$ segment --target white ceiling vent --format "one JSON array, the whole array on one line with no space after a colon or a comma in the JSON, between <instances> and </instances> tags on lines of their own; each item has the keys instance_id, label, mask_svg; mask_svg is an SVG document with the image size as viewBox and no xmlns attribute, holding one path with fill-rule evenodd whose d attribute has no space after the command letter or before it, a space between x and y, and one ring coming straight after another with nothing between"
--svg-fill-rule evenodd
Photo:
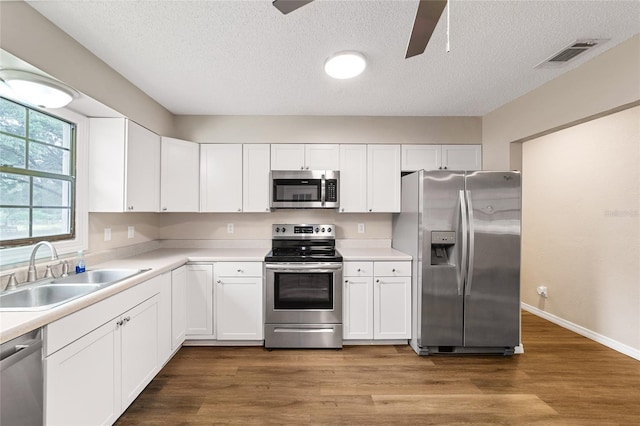
<instances>
[{"instance_id":1,"label":"white ceiling vent","mask_svg":"<svg viewBox=\"0 0 640 426\"><path fill-rule=\"evenodd\" d=\"M555 68L563 66L570 62L583 53L605 42L605 39L587 39L585 40L577 40L554 54L538 65L534 68Z\"/></svg>"}]
</instances>

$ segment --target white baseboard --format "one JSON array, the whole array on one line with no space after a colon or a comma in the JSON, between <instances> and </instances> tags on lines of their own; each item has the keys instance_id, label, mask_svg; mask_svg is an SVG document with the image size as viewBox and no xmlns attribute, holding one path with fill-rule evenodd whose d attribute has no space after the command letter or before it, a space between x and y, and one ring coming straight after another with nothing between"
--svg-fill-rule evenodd
<instances>
[{"instance_id":1,"label":"white baseboard","mask_svg":"<svg viewBox=\"0 0 640 426\"><path fill-rule=\"evenodd\" d=\"M521 303L522 309L533 314L590 339L635 359L640 361L640 350L629 346L576 324L532 306L525 303Z\"/></svg>"}]
</instances>

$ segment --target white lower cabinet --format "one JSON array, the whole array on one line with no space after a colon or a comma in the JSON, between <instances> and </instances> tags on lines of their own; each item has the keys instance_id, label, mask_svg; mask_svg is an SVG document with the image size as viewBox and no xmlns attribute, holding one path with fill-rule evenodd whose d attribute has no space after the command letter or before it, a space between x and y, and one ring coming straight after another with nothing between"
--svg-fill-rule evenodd
<instances>
[{"instance_id":1,"label":"white lower cabinet","mask_svg":"<svg viewBox=\"0 0 640 426\"><path fill-rule=\"evenodd\" d=\"M158 311L160 296L156 295L116 317L45 358L46 383L45 388L45 425L93 425L112 424L152 379L158 370Z\"/></svg>"},{"instance_id":2,"label":"white lower cabinet","mask_svg":"<svg viewBox=\"0 0 640 426\"><path fill-rule=\"evenodd\" d=\"M410 325L411 317L411 275L410 262L377 261L373 262L360 262L346 261L344 265L343 324L344 329L343 338L347 340L386 340L409 339L411 335Z\"/></svg>"},{"instance_id":3,"label":"white lower cabinet","mask_svg":"<svg viewBox=\"0 0 640 426\"><path fill-rule=\"evenodd\" d=\"M187 324L187 267L183 266L176 269L171 272L171 309L171 350L174 351L181 346L184 341L186 336Z\"/></svg>"},{"instance_id":4,"label":"white lower cabinet","mask_svg":"<svg viewBox=\"0 0 640 426\"><path fill-rule=\"evenodd\" d=\"M213 283L213 265L209 264L192 264L186 266L186 304L187 308L186 323L186 334L188 339L215 339L213 301L214 292Z\"/></svg>"},{"instance_id":5,"label":"white lower cabinet","mask_svg":"<svg viewBox=\"0 0 640 426\"><path fill-rule=\"evenodd\" d=\"M216 336L218 340L263 340L263 317L262 262L221 262L214 265L216 328Z\"/></svg>"}]
</instances>

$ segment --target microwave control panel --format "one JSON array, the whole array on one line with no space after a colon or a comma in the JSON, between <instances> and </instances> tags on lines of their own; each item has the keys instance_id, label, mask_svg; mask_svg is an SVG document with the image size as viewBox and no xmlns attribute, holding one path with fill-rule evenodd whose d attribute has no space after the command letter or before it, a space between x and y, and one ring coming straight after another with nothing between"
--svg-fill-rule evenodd
<instances>
[{"instance_id":1,"label":"microwave control panel","mask_svg":"<svg viewBox=\"0 0 640 426\"><path fill-rule=\"evenodd\" d=\"M325 201L328 202L337 202L337 180L333 179L327 179L325 185Z\"/></svg>"}]
</instances>

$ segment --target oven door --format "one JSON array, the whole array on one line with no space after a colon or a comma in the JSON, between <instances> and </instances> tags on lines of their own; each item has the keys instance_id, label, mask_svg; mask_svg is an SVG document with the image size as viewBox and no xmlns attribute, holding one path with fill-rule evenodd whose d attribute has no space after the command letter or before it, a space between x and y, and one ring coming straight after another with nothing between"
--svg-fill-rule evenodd
<instances>
[{"instance_id":1,"label":"oven door","mask_svg":"<svg viewBox=\"0 0 640 426\"><path fill-rule=\"evenodd\" d=\"M266 296L265 323L272 324L342 324L342 263L330 262L326 263L265 263L266 287Z\"/></svg>"}]
</instances>

